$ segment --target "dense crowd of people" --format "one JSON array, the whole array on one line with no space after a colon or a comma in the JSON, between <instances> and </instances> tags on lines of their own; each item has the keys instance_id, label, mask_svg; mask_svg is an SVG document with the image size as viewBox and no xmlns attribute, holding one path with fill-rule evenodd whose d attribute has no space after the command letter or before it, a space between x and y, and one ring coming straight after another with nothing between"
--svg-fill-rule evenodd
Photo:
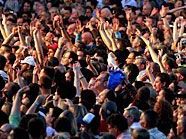
<instances>
[{"instance_id":1,"label":"dense crowd of people","mask_svg":"<svg viewBox=\"0 0 186 139\"><path fill-rule=\"evenodd\" d=\"M0 139L118 139L186 139L186 4L184 0L89 0L0 0L0 99Z\"/></svg>"}]
</instances>

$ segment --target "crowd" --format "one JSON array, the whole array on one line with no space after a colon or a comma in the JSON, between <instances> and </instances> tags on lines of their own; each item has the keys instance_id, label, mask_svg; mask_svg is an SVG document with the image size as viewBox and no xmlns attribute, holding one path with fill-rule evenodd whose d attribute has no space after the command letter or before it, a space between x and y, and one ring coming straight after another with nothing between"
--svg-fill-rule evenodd
<instances>
[{"instance_id":1,"label":"crowd","mask_svg":"<svg viewBox=\"0 0 186 139\"><path fill-rule=\"evenodd\" d=\"M186 139L186 4L184 0L89 0L0 0L0 96L0 139Z\"/></svg>"}]
</instances>

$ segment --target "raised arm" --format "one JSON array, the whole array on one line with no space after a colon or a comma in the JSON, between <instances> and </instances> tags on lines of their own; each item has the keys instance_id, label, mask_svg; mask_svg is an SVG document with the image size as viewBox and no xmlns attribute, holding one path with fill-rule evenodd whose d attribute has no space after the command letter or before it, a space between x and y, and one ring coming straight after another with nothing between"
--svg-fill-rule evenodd
<instances>
[{"instance_id":1,"label":"raised arm","mask_svg":"<svg viewBox=\"0 0 186 139\"><path fill-rule=\"evenodd\" d=\"M6 22L7 22L7 20L6 16L2 14L2 20L3 18L2 24L4 27L4 29L6 36L9 36L11 32L9 28L9 27Z\"/></svg>"},{"instance_id":2,"label":"raised arm","mask_svg":"<svg viewBox=\"0 0 186 139\"><path fill-rule=\"evenodd\" d=\"M1 20L0 23L0 30L4 40L5 39L7 38L4 27L2 24Z\"/></svg>"},{"instance_id":3,"label":"raised arm","mask_svg":"<svg viewBox=\"0 0 186 139\"><path fill-rule=\"evenodd\" d=\"M39 95L34 102L27 111L26 114L31 114L35 113L36 110L38 106L42 105L42 104L45 99L46 98L42 95Z\"/></svg>"},{"instance_id":4,"label":"raised arm","mask_svg":"<svg viewBox=\"0 0 186 139\"><path fill-rule=\"evenodd\" d=\"M39 42L38 34L39 30L35 29L33 32L33 34L34 42L37 54L38 60L41 65L43 64L43 61L44 57L42 47L40 43Z\"/></svg>"},{"instance_id":5,"label":"raised arm","mask_svg":"<svg viewBox=\"0 0 186 139\"><path fill-rule=\"evenodd\" d=\"M10 114L9 119L9 123L14 125L16 127L18 126L20 118L21 118L20 105L21 107L21 101L23 93L27 92L28 90L29 92L29 88L30 87L26 86L22 88L17 92L14 102L13 100L13 104Z\"/></svg>"},{"instance_id":6,"label":"raised arm","mask_svg":"<svg viewBox=\"0 0 186 139\"><path fill-rule=\"evenodd\" d=\"M66 38L60 37L58 41L58 47L55 53L54 57L55 57L60 61L61 61L62 55L65 49L65 46L62 45L67 41Z\"/></svg>"},{"instance_id":7,"label":"raised arm","mask_svg":"<svg viewBox=\"0 0 186 139\"><path fill-rule=\"evenodd\" d=\"M80 82L79 78L80 64L79 63L75 63L74 65L73 63L74 78L74 85L76 88L76 96L79 97L80 97Z\"/></svg>"},{"instance_id":8,"label":"raised arm","mask_svg":"<svg viewBox=\"0 0 186 139\"><path fill-rule=\"evenodd\" d=\"M152 46L149 40L146 39L141 35L139 30L137 30L137 34L145 43L150 53L151 57L153 61L154 62L159 64L161 72L166 72L166 71L158 57L158 55L157 55L152 47Z\"/></svg>"}]
</instances>

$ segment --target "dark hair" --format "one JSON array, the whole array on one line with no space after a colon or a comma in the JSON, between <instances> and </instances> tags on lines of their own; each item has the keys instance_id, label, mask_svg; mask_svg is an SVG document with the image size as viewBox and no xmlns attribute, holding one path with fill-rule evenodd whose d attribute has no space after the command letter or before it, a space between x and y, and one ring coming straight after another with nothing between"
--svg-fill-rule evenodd
<instances>
[{"instance_id":1,"label":"dark hair","mask_svg":"<svg viewBox=\"0 0 186 139\"><path fill-rule=\"evenodd\" d=\"M145 86L145 83L141 81L135 81L133 84L134 86L137 90L142 87Z\"/></svg>"},{"instance_id":2,"label":"dark hair","mask_svg":"<svg viewBox=\"0 0 186 139\"><path fill-rule=\"evenodd\" d=\"M71 130L71 122L67 119L69 118L63 117L59 118L54 122L54 127L57 132L69 132L70 134Z\"/></svg>"},{"instance_id":3,"label":"dark hair","mask_svg":"<svg viewBox=\"0 0 186 139\"><path fill-rule=\"evenodd\" d=\"M0 55L0 70L4 70L6 63L7 60L6 59L3 55Z\"/></svg>"},{"instance_id":4,"label":"dark hair","mask_svg":"<svg viewBox=\"0 0 186 139\"><path fill-rule=\"evenodd\" d=\"M76 89L72 83L67 81L68 82L61 83L60 86L57 87L57 92L60 97L60 98L65 99L65 98L72 99L75 97L76 93Z\"/></svg>"},{"instance_id":5,"label":"dark hair","mask_svg":"<svg viewBox=\"0 0 186 139\"><path fill-rule=\"evenodd\" d=\"M42 119L41 118L35 117L36 118L32 118L28 123L28 131L31 136L31 137L36 138L38 138L42 136L44 138L46 135L46 125Z\"/></svg>"},{"instance_id":6,"label":"dark hair","mask_svg":"<svg viewBox=\"0 0 186 139\"><path fill-rule=\"evenodd\" d=\"M121 132L123 132L128 129L128 126L127 119L123 116L119 114L114 114L110 116L107 121L108 124L112 126L110 127L116 128Z\"/></svg>"},{"instance_id":7,"label":"dark hair","mask_svg":"<svg viewBox=\"0 0 186 139\"><path fill-rule=\"evenodd\" d=\"M86 89L87 90L83 90L81 93L81 103L88 109L86 110L90 110L96 102L96 96L94 92L92 90Z\"/></svg>"},{"instance_id":8,"label":"dark hair","mask_svg":"<svg viewBox=\"0 0 186 139\"><path fill-rule=\"evenodd\" d=\"M150 109L151 110L148 110L143 113L145 117L145 119L147 123L149 129L153 128L157 126L158 116L158 114L154 111Z\"/></svg>"},{"instance_id":9,"label":"dark hair","mask_svg":"<svg viewBox=\"0 0 186 139\"><path fill-rule=\"evenodd\" d=\"M38 116L35 114L26 114L28 115L24 115L21 119L19 125L19 127L24 129L27 130L28 129L28 125L29 121L33 118L36 118Z\"/></svg>"},{"instance_id":10,"label":"dark hair","mask_svg":"<svg viewBox=\"0 0 186 139\"><path fill-rule=\"evenodd\" d=\"M137 99L144 101L148 101L150 98L150 89L148 87L144 86L140 88L137 90L137 96L138 98Z\"/></svg>"},{"instance_id":11,"label":"dark hair","mask_svg":"<svg viewBox=\"0 0 186 139\"><path fill-rule=\"evenodd\" d=\"M5 86L5 82L2 76L0 74L0 90L2 90Z\"/></svg>"},{"instance_id":12,"label":"dark hair","mask_svg":"<svg viewBox=\"0 0 186 139\"><path fill-rule=\"evenodd\" d=\"M59 65L59 60L55 57L51 57L48 61L48 66L54 67Z\"/></svg>"},{"instance_id":13,"label":"dark hair","mask_svg":"<svg viewBox=\"0 0 186 139\"><path fill-rule=\"evenodd\" d=\"M54 68L50 66L47 66L43 68L45 74L51 78L52 80L54 78L55 72Z\"/></svg>"},{"instance_id":14,"label":"dark hair","mask_svg":"<svg viewBox=\"0 0 186 139\"><path fill-rule=\"evenodd\" d=\"M13 65L16 59L16 58L15 54L11 53L7 56L8 61L9 59L9 64Z\"/></svg>"},{"instance_id":15,"label":"dark hair","mask_svg":"<svg viewBox=\"0 0 186 139\"><path fill-rule=\"evenodd\" d=\"M161 83L165 83L165 86L163 87L168 87L168 86L170 83L170 76L166 73L159 73L159 75L158 73L156 77L159 77L161 82Z\"/></svg>"},{"instance_id":16,"label":"dark hair","mask_svg":"<svg viewBox=\"0 0 186 139\"><path fill-rule=\"evenodd\" d=\"M73 58L72 59L71 63L73 63L77 61L78 59L78 57L76 53L72 51L68 51L70 52L70 54L69 58Z\"/></svg>"},{"instance_id":17,"label":"dark hair","mask_svg":"<svg viewBox=\"0 0 186 139\"><path fill-rule=\"evenodd\" d=\"M2 124L8 123L8 115L6 114L1 110L0 111L0 118L1 116L0 121L0 126L4 125Z\"/></svg>"},{"instance_id":18,"label":"dark hair","mask_svg":"<svg viewBox=\"0 0 186 139\"><path fill-rule=\"evenodd\" d=\"M29 98L30 102L31 105L35 100L39 94L39 85L36 83L31 83L30 85L29 83L29 88L30 88L29 92L27 94Z\"/></svg>"},{"instance_id":19,"label":"dark hair","mask_svg":"<svg viewBox=\"0 0 186 139\"><path fill-rule=\"evenodd\" d=\"M161 89L163 90L163 94L165 98L165 100L166 100L171 104L175 97L175 95L173 91L172 91L168 88L163 88L165 89Z\"/></svg>"},{"instance_id":20,"label":"dark hair","mask_svg":"<svg viewBox=\"0 0 186 139\"><path fill-rule=\"evenodd\" d=\"M25 129L17 127L18 128L13 129L13 133L12 138L15 139L29 139L29 135L27 131Z\"/></svg>"},{"instance_id":21,"label":"dark hair","mask_svg":"<svg viewBox=\"0 0 186 139\"><path fill-rule=\"evenodd\" d=\"M137 65L133 64L127 64L126 67L127 68L129 72L128 79L130 82L131 83L132 83L136 80L136 76L137 77L139 73L139 69L138 69Z\"/></svg>"},{"instance_id":22,"label":"dark hair","mask_svg":"<svg viewBox=\"0 0 186 139\"><path fill-rule=\"evenodd\" d=\"M45 88L46 89L51 89L52 83L52 81L50 77L48 76L42 76L40 79L40 86Z\"/></svg>"},{"instance_id":23,"label":"dark hair","mask_svg":"<svg viewBox=\"0 0 186 139\"><path fill-rule=\"evenodd\" d=\"M132 132L132 137L135 139L150 139L150 135L148 131L146 129L142 129L141 128L137 129L134 129Z\"/></svg>"}]
</instances>

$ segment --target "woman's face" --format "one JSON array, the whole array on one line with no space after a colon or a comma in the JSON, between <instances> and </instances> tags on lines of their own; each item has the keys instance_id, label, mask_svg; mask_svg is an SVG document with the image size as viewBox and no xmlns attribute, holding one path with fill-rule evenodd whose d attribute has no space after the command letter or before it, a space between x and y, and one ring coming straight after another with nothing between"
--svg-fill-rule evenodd
<instances>
[{"instance_id":1,"label":"woman's face","mask_svg":"<svg viewBox=\"0 0 186 139\"><path fill-rule=\"evenodd\" d=\"M183 4L181 0L177 0L179 1L176 1L175 6L175 8L181 7Z\"/></svg>"}]
</instances>

